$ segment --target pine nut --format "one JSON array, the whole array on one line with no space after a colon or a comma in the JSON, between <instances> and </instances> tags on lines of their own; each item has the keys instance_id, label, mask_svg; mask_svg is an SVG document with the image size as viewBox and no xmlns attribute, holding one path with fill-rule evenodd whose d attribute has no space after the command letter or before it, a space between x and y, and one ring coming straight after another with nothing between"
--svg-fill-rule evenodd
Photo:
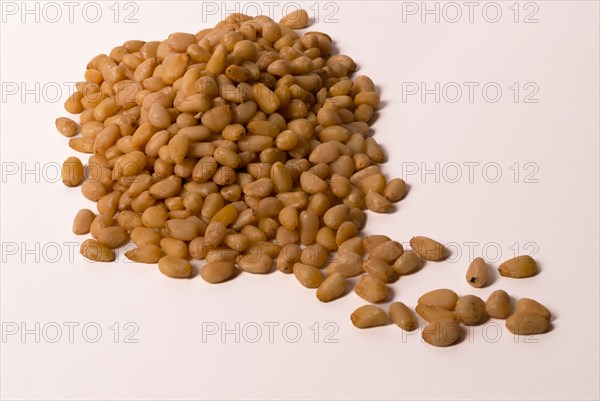
<instances>
[{"instance_id":1,"label":"pine nut","mask_svg":"<svg viewBox=\"0 0 600 401\"><path fill-rule=\"evenodd\" d=\"M505 291L501 290L496 290L489 296L485 304L485 308L487 313L490 317L501 319L506 319L510 315L511 309L511 298Z\"/></svg>"},{"instance_id":2,"label":"pine nut","mask_svg":"<svg viewBox=\"0 0 600 401\"><path fill-rule=\"evenodd\" d=\"M410 245L413 251L423 259L433 261L438 261L443 260L446 256L446 249L442 244L427 237L421 236L417 236L410 239Z\"/></svg>"},{"instance_id":3,"label":"pine nut","mask_svg":"<svg viewBox=\"0 0 600 401\"><path fill-rule=\"evenodd\" d=\"M158 265L160 272L169 277L176 278L186 278L190 276L192 272L192 267L188 261L184 259L172 256L164 256L158 260Z\"/></svg>"},{"instance_id":4,"label":"pine nut","mask_svg":"<svg viewBox=\"0 0 600 401\"><path fill-rule=\"evenodd\" d=\"M404 303L400 302L392 302L389 307L389 315L393 323L394 323L401 328L406 331L413 331L417 328L417 324L413 313Z\"/></svg>"},{"instance_id":5,"label":"pine nut","mask_svg":"<svg viewBox=\"0 0 600 401\"><path fill-rule=\"evenodd\" d=\"M295 263L293 266L293 271L294 275L299 282L307 288L317 288L321 285L324 280L323 275L320 270L313 266L301 263Z\"/></svg>"},{"instance_id":6,"label":"pine nut","mask_svg":"<svg viewBox=\"0 0 600 401\"><path fill-rule=\"evenodd\" d=\"M355 288L355 293L367 301L372 303L376 303L385 301L388 295L388 289L384 282L374 277L367 275L361 277Z\"/></svg>"},{"instance_id":7,"label":"pine nut","mask_svg":"<svg viewBox=\"0 0 600 401\"><path fill-rule=\"evenodd\" d=\"M478 257L473 260L467 270L466 277L467 282L472 286L476 288L484 287L487 282L488 278L488 269L486 264L482 257Z\"/></svg>"},{"instance_id":8,"label":"pine nut","mask_svg":"<svg viewBox=\"0 0 600 401\"><path fill-rule=\"evenodd\" d=\"M483 318L485 314L485 303L480 298L473 295L467 295L460 298L457 303L454 312L457 317L463 324L468 325L473 325L479 323Z\"/></svg>"},{"instance_id":9,"label":"pine nut","mask_svg":"<svg viewBox=\"0 0 600 401\"><path fill-rule=\"evenodd\" d=\"M385 325L388 320L386 313L380 308L376 306L372 305L365 305L358 308L351 314L351 319L352 323L355 327L363 329L368 328Z\"/></svg>"},{"instance_id":10,"label":"pine nut","mask_svg":"<svg viewBox=\"0 0 600 401\"><path fill-rule=\"evenodd\" d=\"M458 300L458 295L453 291L449 289L436 289L428 292L422 295L418 300L418 304L433 307L437 307L448 310L453 310L455 307Z\"/></svg>"},{"instance_id":11,"label":"pine nut","mask_svg":"<svg viewBox=\"0 0 600 401\"><path fill-rule=\"evenodd\" d=\"M514 278L525 278L533 276L537 274L537 264L535 260L528 255L522 255L508 260L502 263L499 268L499 271L502 276Z\"/></svg>"},{"instance_id":12,"label":"pine nut","mask_svg":"<svg viewBox=\"0 0 600 401\"><path fill-rule=\"evenodd\" d=\"M451 346L461 340L463 334L460 325L455 321L451 319L441 319L443 320L438 320L431 323L423 330L422 335L423 340L432 345L439 347Z\"/></svg>"}]
</instances>

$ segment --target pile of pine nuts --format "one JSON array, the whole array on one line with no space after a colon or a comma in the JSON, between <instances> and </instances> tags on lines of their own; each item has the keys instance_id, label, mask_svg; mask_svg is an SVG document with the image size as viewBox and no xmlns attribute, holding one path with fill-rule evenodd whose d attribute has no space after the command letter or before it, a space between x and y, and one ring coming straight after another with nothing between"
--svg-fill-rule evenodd
<instances>
[{"instance_id":1,"label":"pile of pine nuts","mask_svg":"<svg viewBox=\"0 0 600 401\"><path fill-rule=\"evenodd\" d=\"M388 299L388 284L419 269L425 260L440 261L447 255L443 245L426 237L414 237L410 242L412 250L405 252L401 244L384 235L360 236L366 218L365 209L378 213L393 212L393 204L405 197L406 183L400 178L386 180L379 165L387 158L368 127L381 101L371 78L363 75L352 77L357 67L350 56L333 54L333 41L326 33L293 31L308 26L308 14L302 9L286 16L278 23L265 16L231 15L214 27L194 34L176 32L163 41L129 41L91 59L77 90L64 104L68 113L79 114L79 124L65 116L56 119L56 129L69 139L71 149L90 155L86 164L76 157L69 157L62 166L62 181L69 187L80 186L84 197L96 203L98 213L83 208L74 216L73 233L92 236L81 244L80 253L91 261L106 262L115 260L114 250L130 242L136 245L124 255L134 262L157 264L161 273L174 278L189 278L195 270L189 260L205 260L198 273L207 283L222 283L243 272L258 274L270 273L273 263L282 273L292 273L303 286L316 290L317 299L327 303L347 294L353 276L361 276L353 291L371 304ZM352 313L352 321L358 328L385 324L388 315L375 305L367 305ZM389 306L391 319L405 330L414 330L416 323L409 308L398 301ZM447 324L448 316L474 318L470 300L463 313L459 300L455 311L435 310ZM484 286L487 275L478 264L468 270L474 286ZM525 278L533 272L510 263L500 272Z\"/></svg>"}]
</instances>

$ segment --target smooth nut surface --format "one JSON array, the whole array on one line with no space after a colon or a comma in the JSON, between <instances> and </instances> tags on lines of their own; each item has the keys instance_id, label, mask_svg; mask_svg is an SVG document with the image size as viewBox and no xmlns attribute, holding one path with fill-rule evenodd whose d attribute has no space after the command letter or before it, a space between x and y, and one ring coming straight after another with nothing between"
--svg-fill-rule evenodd
<instances>
[{"instance_id":1,"label":"smooth nut surface","mask_svg":"<svg viewBox=\"0 0 600 401\"><path fill-rule=\"evenodd\" d=\"M486 263L484 259L479 256L472 261L467 270L466 275L466 279L468 283L472 286L476 288L480 288L485 286L488 280L488 268Z\"/></svg>"},{"instance_id":2,"label":"smooth nut surface","mask_svg":"<svg viewBox=\"0 0 600 401\"><path fill-rule=\"evenodd\" d=\"M449 289L436 289L428 292L422 295L418 300L418 304L435 307L437 307L449 310L453 310L458 300L458 295L453 291Z\"/></svg>"},{"instance_id":3,"label":"smooth nut surface","mask_svg":"<svg viewBox=\"0 0 600 401\"><path fill-rule=\"evenodd\" d=\"M517 278L525 278L533 276L537 274L537 264L535 260L531 257L527 255L522 255L508 260L502 263L498 269L501 275L506 277Z\"/></svg>"},{"instance_id":4,"label":"smooth nut surface","mask_svg":"<svg viewBox=\"0 0 600 401\"><path fill-rule=\"evenodd\" d=\"M413 251L423 259L433 261L439 261L445 259L446 255L446 250L444 246L440 243L430 238L423 236L418 236L411 238L410 245Z\"/></svg>"},{"instance_id":5,"label":"smooth nut surface","mask_svg":"<svg viewBox=\"0 0 600 401\"><path fill-rule=\"evenodd\" d=\"M461 322L466 325L473 325L479 323L483 318L485 314L485 303L479 297L472 295L467 295L459 298L454 311L455 314Z\"/></svg>"},{"instance_id":6,"label":"smooth nut surface","mask_svg":"<svg viewBox=\"0 0 600 401\"><path fill-rule=\"evenodd\" d=\"M374 277L367 275L361 277L360 281L356 285L355 289L355 293L367 301L372 303L376 303L385 301L388 295L388 288L384 282Z\"/></svg>"},{"instance_id":7,"label":"smooth nut surface","mask_svg":"<svg viewBox=\"0 0 600 401\"><path fill-rule=\"evenodd\" d=\"M485 306L486 311L489 316L495 318L502 319L506 319L510 315L511 309L511 299L507 292L503 290L496 290L491 294L486 301Z\"/></svg>"},{"instance_id":8,"label":"smooth nut surface","mask_svg":"<svg viewBox=\"0 0 600 401\"><path fill-rule=\"evenodd\" d=\"M433 322L426 326L422 333L423 340L432 345L439 347L447 347L459 342L463 334L459 323L454 320L448 319L445 319Z\"/></svg>"},{"instance_id":9,"label":"smooth nut surface","mask_svg":"<svg viewBox=\"0 0 600 401\"><path fill-rule=\"evenodd\" d=\"M160 272L169 277L174 278L186 278L190 276L192 272L192 267L188 261L184 259L171 256L164 256L158 261L158 265Z\"/></svg>"},{"instance_id":10,"label":"smooth nut surface","mask_svg":"<svg viewBox=\"0 0 600 401\"><path fill-rule=\"evenodd\" d=\"M237 271L234 263L229 261L216 261L207 263L200 268L200 275L206 282L214 284L223 282L229 279L235 275Z\"/></svg>"},{"instance_id":11,"label":"smooth nut surface","mask_svg":"<svg viewBox=\"0 0 600 401\"><path fill-rule=\"evenodd\" d=\"M417 327L416 319L413 313L404 303L400 302L392 302L389 307L389 315L393 323L394 323L401 328L406 331L414 331Z\"/></svg>"},{"instance_id":12,"label":"smooth nut surface","mask_svg":"<svg viewBox=\"0 0 600 401\"><path fill-rule=\"evenodd\" d=\"M385 325L387 322L387 316L384 310L376 306L372 305L365 305L358 308L352 313L350 318L353 325L358 328L367 328Z\"/></svg>"},{"instance_id":13,"label":"smooth nut surface","mask_svg":"<svg viewBox=\"0 0 600 401\"><path fill-rule=\"evenodd\" d=\"M340 297L345 293L347 286L347 281L345 276L341 273L334 273L326 278L317 289L316 294L317 298L322 302L329 302L336 299Z\"/></svg>"},{"instance_id":14,"label":"smooth nut surface","mask_svg":"<svg viewBox=\"0 0 600 401\"><path fill-rule=\"evenodd\" d=\"M394 263L393 267L399 275L406 275L411 273L419 269L423 264L423 260L414 252L409 250L404 252Z\"/></svg>"},{"instance_id":15,"label":"smooth nut surface","mask_svg":"<svg viewBox=\"0 0 600 401\"><path fill-rule=\"evenodd\" d=\"M537 315L541 316L547 320L551 320L551 312L543 305L537 301L529 298L520 298L516 303L515 310L515 314L526 314Z\"/></svg>"},{"instance_id":16,"label":"smooth nut surface","mask_svg":"<svg viewBox=\"0 0 600 401\"><path fill-rule=\"evenodd\" d=\"M547 332L549 328L549 321L542 316L535 314L516 314L508 317L506 320L506 327L511 333L519 335L528 335L541 334Z\"/></svg>"}]
</instances>

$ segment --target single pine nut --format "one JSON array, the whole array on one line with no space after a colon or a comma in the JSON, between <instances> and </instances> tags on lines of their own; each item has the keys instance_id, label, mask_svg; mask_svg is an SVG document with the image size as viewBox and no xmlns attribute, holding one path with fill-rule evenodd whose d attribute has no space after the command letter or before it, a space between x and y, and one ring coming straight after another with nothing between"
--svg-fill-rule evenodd
<instances>
[{"instance_id":1,"label":"single pine nut","mask_svg":"<svg viewBox=\"0 0 600 401\"><path fill-rule=\"evenodd\" d=\"M439 347L444 347L452 345L461 340L463 334L460 325L455 321L451 319L444 319L442 320L435 321L426 326L422 333L423 340L432 345Z\"/></svg>"},{"instance_id":2,"label":"single pine nut","mask_svg":"<svg viewBox=\"0 0 600 401\"><path fill-rule=\"evenodd\" d=\"M406 275L411 273L417 270L422 266L423 262L414 252L409 250L404 252L394 263L394 268L399 275Z\"/></svg>"},{"instance_id":3,"label":"single pine nut","mask_svg":"<svg viewBox=\"0 0 600 401\"><path fill-rule=\"evenodd\" d=\"M365 197L365 203L368 209L374 212L379 213L387 213L391 211L391 205L389 201L385 197L378 193L370 189L369 189Z\"/></svg>"},{"instance_id":4,"label":"single pine nut","mask_svg":"<svg viewBox=\"0 0 600 401\"><path fill-rule=\"evenodd\" d=\"M384 282L374 277L367 275L362 276L355 288L355 293L367 301L372 303L376 303L385 301L388 295L388 289Z\"/></svg>"},{"instance_id":5,"label":"single pine nut","mask_svg":"<svg viewBox=\"0 0 600 401\"><path fill-rule=\"evenodd\" d=\"M155 244L146 244L138 247L138 248L127 251L124 255L130 260L142 263L157 263L161 257L161 250L159 246Z\"/></svg>"},{"instance_id":6,"label":"single pine nut","mask_svg":"<svg viewBox=\"0 0 600 401\"><path fill-rule=\"evenodd\" d=\"M345 293L347 286L347 281L344 275L340 273L334 273L325 279L322 283L318 288L316 292L317 298L322 302L329 302L336 299L340 297Z\"/></svg>"},{"instance_id":7,"label":"single pine nut","mask_svg":"<svg viewBox=\"0 0 600 401\"><path fill-rule=\"evenodd\" d=\"M206 263L200 270L200 275L203 279L209 283L214 284L223 282L228 280L233 277L237 273L237 269L233 263L229 261L213 261L215 262Z\"/></svg>"},{"instance_id":8,"label":"single pine nut","mask_svg":"<svg viewBox=\"0 0 600 401\"><path fill-rule=\"evenodd\" d=\"M474 325L480 322L483 318L485 314L485 303L479 297L472 295L467 295L460 298L457 303L454 312L457 317L463 324L468 325Z\"/></svg>"},{"instance_id":9,"label":"single pine nut","mask_svg":"<svg viewBox=\"0 0 600 401\"><path fill-rule=\"evenodd\" d=\"M442 244L427 237L421 236L415 236L410 241L410 245L414 252L418 255L423 259L433 261L438 261L443 260L446 256L446 249Z\"/></svg>"},{"instance_id":10,"label":"single pine nut","mask_svg":"<svg viewBox=\"0 0 600 401\"><path fill-rule=\"evenodd\" d=\"M453 320L457 320L456 315L452 311L438 307L429 306L418 304L415 309L418 315L428 322L433 322L441 320L446 320L448 319Z\"/></svg>"},{"instance_id":11,"label":"single pine nut","mask_svg":"<svg viewBox=\"0 0 600 401\"><path fill-rule=\"evenodd\" d=\"M91 225L94 220L96 216L94 212L88 209L81 209L75 217L73 224L73 228L72 230L74 234L81 235L89 233Z\"/></svg>"},{"instance_id":12,"label":"single pine nut","mask_svg":"<svg viewBox=\"0 0 600 401\"><path fill-rule=\"evenodd\" d=\"M334 261L327 266L326 271L327 275L331 275L335 273L339 273L343 274L346 278L357 276L364 272L363 265L363 261L362 257L358 254L351 252L346 252L348 253L338 254L337 260Z\"/></svg>"},{"instance_id":13,"label":"single pine nut","mask_svg":"<svg viewBox=\"0 0 600 401\"><path fill-rule=\"evenodd\" d=\"M516 303L515 314L532 315L539 315L547 320L551 320L551 314L549 310L545 306L538 302L532 299L526 298L520 298Z\"/></svg>"},{"instance_id":14,"label":"single pine nut","mask_svg":"<svg viewBox=\"0 0 600 401\"><path fill-rule=\"evenodd\" d=\"M115 256L112 250L94 239L89 239L84 241L81 245L80 249L80 253L86 258L93 261L100 262L110 262L115 260Z\"/></svg>"},{"instance_id":15,"label":"single pine nut","mask_svg":"<svg viewBox=\"0 0 600 401\"><path fill-rule=\"evenodd\" d=\"M467 270L466 277L467 282L472 286L476 288L484 287L487 282L488 278L488 269L486 264L483 258L477 256L471 263Z\"/></svg>"},{"instance_id":16,"label":"single pine nut","mask_svg":"<svg viewBox=\"0 0 600 401\"><path fill-rule=\"evenodd\" d=\"M351 314L351 319L352 323L355 327L363 329L368 328L385 325L388 319L385 311L378 307L373 305L365 305L358 308Z\"/></svg>"},{"instance_id":17,"label":"single pine nut","mask_svg":"<svg viewBox=\"0 0 600 401\"><path fill-rule=\"evenodd\" d=\"M533 276L537 274L537 263L531 256L527 255L522 255L508 260L502 263L499 268L499 271L502 276L514 278L525 278Z\"/></svg>"},{"instance_id":18,"label":"single pine nut","mask_svg":"<svg viewBox=\"0 0 600 401\"><path fill-rule=\"evenodd\" d=\"M424 305L426 306L437 307L448 310L453 310L458 300L458 295L453 291L449 289L436 289L428 292L422 295L418 300L418 304Z\"/></svg>"},{"instance_id":19,"label":"single pine nut","mask_svg":"<svg viewBox=\"0 0 600 401\"><path fill-rule=\"evenodd\" d=\"M71 187L78 186L81 182L83 178L83 165L81 161L76 157L68 157L64 162L62 166L61 175L63 183L67 186Z\"/></svg>"},{"instance_id":20,"label":"single pine nut","mask_svg":"<svg viewBox=\"0 0 600 401\"><path fill-rule=\"evenodd\" d=\"M519 335L528 335L541 334L547 332L549 328L549 321L542 316L535 314L514 314L516 315L509 316L506 321L506 327L511 333Z\"/></svg>"},{"instance_id":21,"label":"single pine nut","mask_svg":"<svg viewBox=\"0 0 600 401\"><path fill-rule=\"evenodd\" d=\"M490 317L501 319L506 319L510 315L511 309L511 298L505 291L501 290L496 290L489 296L485 304L485 308L487 313Z\"/></svg>"},{"instance_id":22,"label":"single pine nut","mask_svg":"<svg viewBox=\"0 0 600 401\"><path fill-rule=\"evenodd\" d=\"M378 245L373 249L369 253L369 258L374 258L382 260L390 264L394 263L404 252L402 245L396 241L387 241Z\"/></svg>"},{"instance_id":23,"label":"single pine nut","mask_svg":"<svg viewBox=\"0 0 600 401\"><path fill-rule=\"evenodd\" d=\"M370 275L386 283L392 283L396 281L399 277L398 273L386 261L379 259L375 258L371 258L364 262L363 267L366 272Z\"/></svg>"},{"instance_id":24,"label":"single pine nut","mask_svg":"<svg viewBox=\"0 0 600 401\"><path fill-rule=\"evenodd\" d=\"M66 137L72 137L76 135L78 131L78 127L76 123L72 120L66 117L57 118L55 124L57 129L60 133Z\"/></svg>"},{"instance_id":25,"label":"single pine nut","mask_svg":"<svg viewBox=\"0 0 600 401\"><path fill-rule=\"evenodd\" d=\"M413 331L417 328L417 324L413 313L404 303L400 302L393 302L389 307L389 315L393 323L394 323L404 330L407 331Z\"/></svg>"},{"instance_id":26,"label":"single pine nut","mask_svg":"<svg viewBox=\"0 0 600 401\"><path fill-rule=\"evenodd\" d=\"M264 274L270 271L272 262L272 258L268 254L260 252L255 252L240 257L237 262L239 268L244 271L249 273L260 274Z\"/></svg>"},{"instance_id":27,"label":"single pine nut","mask_svg":"<svg viewBox=\"0 0 600 401\"><path fill-rule=\"evenodd\" d=\"M158 261L158 265L160 272L169 277L176 278L186 278L190 276L192 272L192 267L188 261L184 259L172 256L164 256Z\"/></svg>"},{"instance_id":28,"label":"single pine nut","mask_svg":"<svg viewBox=\"0 0 600 401\"><path fill-rule=\"evenodd\" d=\"M320 270L313 266L301 263L295 263L293 266L293 272L295 277L301 284L307 288L317 288L321 285L324 280L322 272Z\"/></svg>"}]
</instances>

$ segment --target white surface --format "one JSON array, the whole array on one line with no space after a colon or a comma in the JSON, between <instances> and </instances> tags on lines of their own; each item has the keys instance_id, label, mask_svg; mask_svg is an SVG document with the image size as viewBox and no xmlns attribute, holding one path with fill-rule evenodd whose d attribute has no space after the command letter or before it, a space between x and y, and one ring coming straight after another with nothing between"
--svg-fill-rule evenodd
<instances>
[{"instance_id":1,"label":"white surface","mask_svg":"<svg viewBox=\"0 0 600 401\"><path fill-rule=\"evenodd\" d=\"M342 52L351 55L380 88L384 105L374 127L376 136L392 157L383 170L389 177L400 176L404 167L426 163L425 167L463 165L463 179L456 183L415 175L407 177L411 190L394 215L369 215L367 233L384 233L403 242L418 234L461 245L454 262L431 263L414 276L402 277L393 287L396 297L413 307L419 295L433 288L446 287L484 297L501 287L517 298L525 296L540 300L554 312L553 331L527 343L506 331L503 321L490 321L457 346L442 350L422 343L418 333L404 338L396 326L359 331L350 324L349 313L363 303L354 293L325 306L291 277L276 273L265 276L243 275L226 284L211 287L198 277L185 281L170 280L158 273L156 267L126 263L101 264L84 263L77 253L70 259L65 243L81 241L69 231L76 209L92 206L76 190L32 176L6 175L13 165L59 163L73 153L54 128L54 119L64 113L61 102L9 96L1 105L2 192L1 197L2 247L17 246L15 256L3 250L1 274L1 317L5 338L1 344L1 395L3 399L258 399L599 399L599 252L598 2L539 1L538 24L514 23L510 3L500 2L504 14L498 23L487 23L476 10L474 22L438 23L411 15L402 23L402 3L354 1L315 5L321 10L319 21L309 29L329 32ZM11 15L1 26L1 78L3 83L72 82L81 78L88 59L129 39L158 40L175 31L196 31L216 23L216 15L203 25L200 2L138 2L137 24L113 23L108 3L100 3L105 16L98 24L86 23L76 11L74 23L21 22ZM464 280L470 242L477 242L475 257L486 243L490 259L497 243L505 260L531 242L542 267L539 276L521 281L495 277L491 287L472 290ZM402 103L402 83L497 82L504 91L500 102L490 104L477 95L473 102L434 102L430 96L424 104L414 96ZM262 339L255 344L229 335L224 343L215 335L202 342L202 329L209 322L236 324L279 322L272 344L265 325ZM536 82L538 104L514 103L509 87L514 82ZM138 343L113 342L112 324L136 323ZM6 331L24 322L31 329L37 321L48 329L38 344L30 333L24 341ZM536 183L514 182L510 166L517 161L523 170L524 163L537 163ZM481 174L481 165L497 162L503 174L498 183L488 183ZM81 327L90 321L102 327L100 342L90 343L82 338ZM297 344L282 338L281 326L292 321L304 330ZM336 343L325 343L326 322L337 324ZM464 162L481 162L470 183ZM53 344L52 321L63 327L63 338ZM498 342L484 341L483 330L493 337L498 326L502 335ZM69 343L66 321L80 323ZM316 321L321 329L317 344L309 327ZM338 23L323 23L323 17L334 10ZM26 252L38 243L40 260ZM52 264L55 244L60 244L61 256ZM38 168L53 178L56 170Z\"/></svg>"}]
</instances>

